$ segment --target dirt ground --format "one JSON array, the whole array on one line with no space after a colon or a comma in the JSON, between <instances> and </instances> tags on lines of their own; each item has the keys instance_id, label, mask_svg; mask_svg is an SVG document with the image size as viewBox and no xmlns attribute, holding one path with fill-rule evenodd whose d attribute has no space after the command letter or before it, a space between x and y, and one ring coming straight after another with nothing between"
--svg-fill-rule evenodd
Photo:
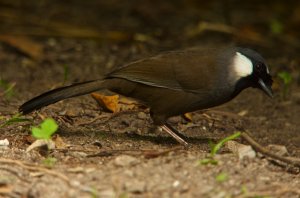
<instances>
[{"instance_id":1,"label":"dirt ground","mask_svg":"<svg viewBox=\"0 0 300 198\"><path fill-rule=\"evenodd\" d=\"M181 148L173 139L162 133L153 129L149 115L144 111L113 114L102 111L90 95L63 101L26 116L38 125L43 117L51 117L58 121L60 127L57 134L66 145L61 149L55 149L47 154L34 150L27 153L25 151L31 142L29 127L32 123L20 123L0 128L0 139L8 139L10 143L9 148L0 150L2 159L18 160L24 162L24 166L18 164L6 161L1 162L1 196L14 197L270 197L299 197L300 182L299 169L270 161L260 155L251 159L246 158L241 160L234 154L224 149L217 155L218 165L199 165L199 160L204 159L209 153L209 140L217 141L239 130L246 130L257 140L264 145L273 144L283 145L287 147L289 155L300 158L299 114L300 110L300 88L294 83L288 99L282 100L280 96L280 89L276 90L274 99L270 99L257 90L250 89L246 90L231 102L212 111L194 113L192 122L188 122L179 117L171 120L188 138L190 148ZM70 68L70 82L94 79L111 66L144 55L136 50L136 46L100 46L93 42L68 39L46 39L39 42L46 46L46 56L45 61L38 63L6 46L1 45L1 75L5 80L16 83L14 96L8 100L3 97L0 103L1 121L7 120L16 113L19 105L28 99L44 91L61 85L64 74L63 66L67 64ZM43 160L50 157L56 158L57 162L51 168L51 173L38 169L44 165ZM218 181L217 176L223 172L228 177L223 181ZM269 59L269 63L276 64L277 59ZM29 162L29 167L25 166Z\"/></svg>"},{"instance_id":2,"label":"dirt ground","mask_svg":"<svg viewBox=\"0 0 300 198\"><path fill-rule=\"evenodd\" d=\"M255 47L266 59L275 80L275 96L272 100L261 92L250 88L242 92L238 97L226 104L207 111L192 113L192 122L179 117L171 118L170 122L186 136L189 143L189 148L184 148L167 135L154 128L147 110L130 111L112 114L104 111L90 95L83 96L62 101L44 108L38 111L25 116L33 122L22 122L0 127L0 140L8 139L10 145L5 149L0 148L0 197L117 197L121 198L134 197L207 197L215 198L242 197L300 197L300 169L269 159L258 153L254 158L240 158L224 146L216 156L217 165L201 165L200 161L209 156L210 150L209 142L216 142L238 131L246 131L262 145L281 145L287 148L289 156L300 158L300 89L299 48L284 45L279 41L272 48L264 45L253 45L242 41L243 46ZM0 125L12 117L23 102L47 90L67 84L98 78L105 73L123 64L167 50L180 49L196 46L214 46L233 41L232 36L216 34L204 35L199 38L186 39L181 37L181 33L185 30L180 26L196 15L196 10L187 14L184 6L180 13L167 6L147 12L147 6L151 1L139 7L127 19L127 12L117 13L123 16L123 25L130 21L137 26L126 26L138 32L157 31L159 36L147 37L142 34L133 40L117 42L97 40L45 37L31 39L38 45L43 46L43 57L36 60L19 49L4 42L0 42L0 78L3 82L14 83L12 96L8 98L4 95L0 95ZM59 123L59 130L53 138L57 144L55 149L48 151L36 149L26 152L33 139L30 134L30 126L37 125L46 117L53 117ZM291 72L293 79L286 96L283 98L283 86L277 75L282 70ZM116 20L107 9L107 19L115 19L103 21L103 25L115 24ZM160 20L165 11L175 15L167 20ZM232 12L234 16L243 13L248 21L253 19L248 16L249 12ZM56 159L56 163L45 168L48 159ZM126 5L121 5L113 10L123 9ZM147 29L138 25L148 23ZM158 24L159 29L154 30L150 28ZM169 25L169 29L164 32L159 30L164 29ZM247 144L239 138L238 143ZM6 90L1 86L0 94ZM67 67L67 81L64 82ZM210 12L205 13L209 17Z\"/></svg>"}]
</instances>

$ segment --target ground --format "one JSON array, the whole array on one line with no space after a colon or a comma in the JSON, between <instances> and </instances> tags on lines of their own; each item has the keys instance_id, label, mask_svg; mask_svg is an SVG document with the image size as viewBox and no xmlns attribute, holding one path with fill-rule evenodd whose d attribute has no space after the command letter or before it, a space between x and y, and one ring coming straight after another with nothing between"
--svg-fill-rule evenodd
<instances>
[{"instance_id":1,"label":"ground","mask_svg":"<svg viewBox=\"0 0 300 198\"><path fill-rule=\"evenodd\" d=\"M283 145L288 149L288 156L300 157L299 115L300 109L300 89L294 82L286 99L282 99L282 90L279 84L275 88L275 96L272 100L258 90L247 89L231 102L210 111L193 113L192 122L179 117L171 119L172 124L177 127L188 137L189 147L183 148L167 135L154 129L147 111L143 110L125 112L113 114L103 111L90 95L66 100L47 107L26 116L34 121L18 123L0 128L0 140L8 139L10 144L8 149L2 149L0 162L1 182L0 190L1 196L8 197L270 197L299 197L300 182L299 169L275 161L258 154L255 158L241 159L224 147L216 156L218 165L201 165L200 161L208 156L210 150L209 141L215 142L240 130L246 130L265 147L270 144ZM0 45L1 76L3 80L15 83L14 94L11 98L1 97L0 102L1 124L16 113L19 105L37 94L63 84L65 64L69 69L67 83L76 82L97 78L114 67L141 57L146 57L154 53L148 48L141 48L137 45L112 45L83 40L47 38L35 41L45 46L45 56L42 61L34 61L29 57L6 45ZM25 151L34 139L30 135L29 126L39 124L45 117L53 117L59 124L59 129L54 138L58 138L62 145L53 150L47 152L36 149L29 152ZM45 164L44 159L56 158L57 162L48 169L43 168ZM278 65L289 61L276 58L267 58L267 62ZM278 72L270 67L272 74ZM225 175L224 179L217 179L221 175ZM239 143L246 143L239 139Z\"/></svg>"}]
</instances>

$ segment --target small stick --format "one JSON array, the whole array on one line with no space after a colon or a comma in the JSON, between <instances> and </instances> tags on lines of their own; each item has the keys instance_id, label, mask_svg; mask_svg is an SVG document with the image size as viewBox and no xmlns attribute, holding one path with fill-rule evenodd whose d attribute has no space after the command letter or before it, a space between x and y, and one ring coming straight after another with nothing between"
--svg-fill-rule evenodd
<instances>
[{"instance_id":1,"label":"small stick","mask_svg":"<svg viewBox=\"0 0 300 198\"><path fill-rule=\"evenodd\" d=\"M0 163L13 164L26 169L30 171L38 171L43 172L50 175L57 177L63 180L70 186L71 186L71 182L68 177L64 175L61 173L48 169L44 167L38 166L33 164L27 163L21 162L23 161L9 159L1 158L0 159Z\"/></svg>"},{"instance_id":2,"label":"small stick","mask_svg":"<svg viewBox=\"0 0 300 198\"><path fill-rule=\"evenodd\" d=\"M270 157L276 160L278 160L297 167L300 167L300 160L299 158L287 157L280 156L273 153L266 149L258 143L250 136L245 132L242 132L241 135L242 138L249 144L258 152L259 152L264 155L268 157Z\"/></svg>"}]
</instances>

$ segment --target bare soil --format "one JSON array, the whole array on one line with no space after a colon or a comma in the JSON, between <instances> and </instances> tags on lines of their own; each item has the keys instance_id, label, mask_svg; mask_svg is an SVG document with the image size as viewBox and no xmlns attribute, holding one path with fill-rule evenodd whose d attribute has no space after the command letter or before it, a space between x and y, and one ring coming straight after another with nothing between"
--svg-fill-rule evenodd
<instances>
[{"instance_id":1,"label":"bare soil","mask_svg":"<svg viewBox=\"0 0 300 198\"><path fill-rule=\"evenodd\" d=\"M90 95L65 100L49 106L25 116L32 122L15 123L8 126L0 127L0 140L8 139L10 145L5 149L0 148L0 197L117 197L121 198L134 197L207 197L215 198L242 197L300 197L300 169L257 154L254 158L240 158L224 146L216 156L217 165L200 165L200 161L208 157L210 153L210 142L216 142L238 131L246 131L255 139L264 146L272 144L285 146L288 151L287 156L300 158L300 94L299 43L297 33L299 26L299 3L295 1L288 3L279 1L268 3L246 1L242 4L235 1L158 1L114 1L81 1L63 2L43 1L39 3L28 1L22 4L27 9L21 9L21 2L3 1L1 9L1 32L30 35L30 40L43 48L42 57L28 53L16 46L0 42L0 82L14 83L12 97L3 96L5 89L0 83L0 125L16 114L20 104L43 92L67 84L95 79L117 67L135 60L157 54L163 51L181 49L196 46L213 47L230 42L256 49L266 58L275 81L274 87L275 97L270 99L258 90L248 89L242 92L238 97L226 104L207 111L193 112L191 122L179 117L171 118L170 122L184 134L189 144L189 148L184 148L166 134L155 129L147 111L143 109L112 114L104 111ZM37 125L46 117L52 117L59 123L59 129L52 139L56 142L56 148L49 151L38 149L26 152L29 145L34 141L30 131L30 126ZM293 79L285 98L282 82L276 75L281 71L289 71L292 75ZM273 19L282 19L284 32L276 37L268 28ZM212 31L202 32L198 28L197 24L205 20ZM241 32L235 32L229 27L224 28L221 24L229 24ZM50 165L44 160L57 159L56 163ZM65 83L65 68L68 68L67 79ZM242 140L237 138L238 143L247 144ZM78 27L82 28L83 32L75 31ZM94 37L88 41L84 36ZM53 35L65 38L52 38ZM192 36L186 32L195 32Z\"/></svg>"},{"instance_id":2,"label":"bare soil","mask_svg":"<svg viewBox=\"0 0 300 198\"><path fill-rule=\"evenodd\" d=\"M0 139L8 139L10 143L9 148L0 150L1 155L0 168L0 192L2 197L262 197L266 196L277 197L299 197L300 182L299 169L267 159L261 155L251 159L247 158L241 160L225 148L217 155L218 165L199 165L199 161L209 155L209 141L215 142L239 130L246 130L263 145L276 144L287 146L289 156L300 157L299 115L300 109L300 88L294 83L287 98L283 101L280 87L276 89L275 99L270 99L257 90L249 89L245 91L232 101L211 111L193 113L193 121L189 122L180 117L172 118L171 122L188 137L189 148L181 148L171 137L153 128L149 115L144 110L114 114L104 112L89 95L63 101L26 116L32 119L33 123L23 122L0 128ZM50 38L36 41L45 46L46 56L42 62L34 61L5 45L0 45L1 76L4 80L17 83L14 88L15 95L9 99L2 97L0 101L0 114L2 123L16 113L19 104L44 91L62 85L64 74L64 64L70 68L68 83L97 78L110 69L128 61L151 54L148 47L140 49L138 45L113 45L97 43L92 41ZM60 125L57 135L62 139L62 146L46 153L39 150L25 151L32 141L29 126L40 123L45 117L53 117ZM44 166L43 160L51 157L56 158L57 162L47 171L39 168ZM271 64L278 65L287 60L266 57ZM224 172L228 177L222 181L218 181L217 176Z\"/></svg>"}]
</instances>

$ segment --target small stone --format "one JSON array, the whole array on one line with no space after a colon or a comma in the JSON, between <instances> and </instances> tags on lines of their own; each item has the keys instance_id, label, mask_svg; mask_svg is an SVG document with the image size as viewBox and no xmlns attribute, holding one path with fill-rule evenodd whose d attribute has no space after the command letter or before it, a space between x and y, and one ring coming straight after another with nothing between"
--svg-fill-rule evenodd
<instances>
[{"instance_id":1,"label":"small stone","mask_svg":"<svg viewBox=\"0 0 300 198\"><path fill-rule=\"evenodd\" d=\"M129 181L131 182L126 182L125 185L125 190L129 191L127 192L137 193L141 193L145 191L146 189L146 183L143 181Z\"/></svg>"},{"instance_id":2,"label":"small stone","mask_svg":"<svg viewBox=\"0 0 300 198\"><path fill-rule=\"evenodd\" d=\"M248 110L245 110L241 111L237 114L240 116L246 116L244 115L248 114Z\"/></svg>"},{"instance_id":3,"label":"small stone","mask_svg":"<svg viewBox=\"0 0 300 198\"><path fill-rule=\"evenodd\" d=\"M114 161L114 164L118 166L123 167L128 166L135 165L140 161L136 158L131 156L126 155L123 155L116 157Z\"/></svg>"},{"instance_id":4,"label":"small stone","mask_svg":"<svg viewBox=\"0 0 300 198\"><path fill-rule=\"evenodd\" d=\"M180 181L177 180L173 182L173 187L176 188L180 185Z\"/></svg>"},{"instance_id":5,"label":"small stone","mask_svg":"<svg viewBox=\"0 0 300 198\"><path fill-rule=\"evenodd\" d=\"M7 149L9 145L9 141L6 139L2 140L0 140L0 149Z\"/></svg>"},{"instance_id":6,"label":"small stone","mask_svg":"<svg viewBox=\"0 0 300 198\"><path fill-rule=\"evenodd\" d=\"M241 144L235 141L227 141L225 145L230 151L238 156L240 160L246 157L251 159L256 157L256 153L251 146L247 145Z\"/></svg>"},{"instance_id":7,"label":"small stone","mask_svg":"<svg viewBox=\"0 0 300 198\"><path fill-rule=\"evenodd\" d=\"M134 176L134 172L131 170L126 169L123 173L125 174L123 175L126 175L130 177L133 177Z\"/></svg>"},{"instance_id":8,"label":"small stone","mask_svg":"<svg viewBox=\"0 0 300 198\"><path fill-rule=\"evenodd\" d=\"M267 149L272 152L280 156L283 156L288 155L288 151L286 147L282 145L279 145L271 144L267 146Z\"/></svg>"},{"instance_id":9,"label":"small stone","mask_svg":"<svg viewBox=\"0 0 300 198\"><path fill-rule=\"evenodd\" d=\"M0 140L0 146L8 146L9 145L9 141L6 139L2 140Z\"/></svg>"},{"instance_id":10,"label":"small stone","mask_svg":"<svg viewBox=\"0 0 300 198\"><path fill-rule=\"evenodd\" d=\"M221 191L219 192L212 197L217 198L223 198L229 196L227 194L225 191ZM226 196L226 195L227 195L227 196Z\"/></svg>"},{"instance_id":11,"label":"small stone","mask_svg":"<svg viewBox=\"0 0 300 198\"><path fill-rule=\"evenodd\" d=\"M104 198L113 198L117 197L115 192L113 188L108 188L110 189L101 190L99 193L99 197Z\"/></svg>"},{"instance_id":12,"label":"small stone","mask_svg":"<svg viewBox=\"0 0 300 198\"><path fill-rule=\"evenodd\" d=\"M251 159L256 157L256 153L251 146L244 145L242 146L238 149L238 153L239 159L243 159L243 158L247 157Z\"/></svg>"},{"instance_id":13,"label":"small stone","mask_svg":"<svg viewBox=\"0 0 300 198\"><path fill-rule=\"evenodd\" d=\"M87 155L88 154L84 152L74 151L76 152L72 152L71 155L72 156L76 158L85 158Z\"/></svg>"},{"instance_id":14,"label":"small stone","mask_svg":"<svg viewBox=\"0 0 300 198\"><path fill-rule=\"evenodd\" d=\"M138 118L141 119L146 119L147 117L147 115L143 112L139 112L137 115Z\"/></svg>"}]
</instances>

